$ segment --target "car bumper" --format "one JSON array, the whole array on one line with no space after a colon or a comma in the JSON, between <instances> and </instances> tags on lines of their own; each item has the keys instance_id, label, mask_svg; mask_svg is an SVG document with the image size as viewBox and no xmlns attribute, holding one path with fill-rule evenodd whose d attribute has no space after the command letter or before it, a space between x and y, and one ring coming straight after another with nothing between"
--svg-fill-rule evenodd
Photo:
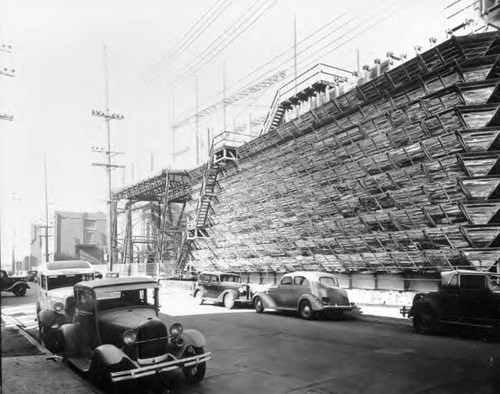
<instances>
[{"instance_id":1,"label":"car bumper","mask_svg":"<svg viewBox=\"0 0 500 394\"><path fill-rule=\"evenodd\" d=\"M207 361L211 359L211 352L206 352L206 353L182 359L176 359L159 363L123 371L113 372L111 374L111 378L112 382L117 382L141 378L155 375L161 373L195 365Z\"/></svg>"},{"instance_id":2,"label":"car bumper","mask_svg":"<svg viewBox=\"0 0 500 394\"><path fill-rule=\"evenodd\" d=\"M406 317L410 318L411 316L411 307L403 306L400 310L400 314L404 317Z\"/></svg>"},{"instance_id":3,"label":"car bumper","mask_svg":"<svg viewBox=\"0 0 500 394\"><path fill-rule=\"evenodd\" d=\"M328 311L352 311L353 309L357 309L357 307L356 306L348 305L323 305L323 310Z\"/></svg>"}]
</instances>

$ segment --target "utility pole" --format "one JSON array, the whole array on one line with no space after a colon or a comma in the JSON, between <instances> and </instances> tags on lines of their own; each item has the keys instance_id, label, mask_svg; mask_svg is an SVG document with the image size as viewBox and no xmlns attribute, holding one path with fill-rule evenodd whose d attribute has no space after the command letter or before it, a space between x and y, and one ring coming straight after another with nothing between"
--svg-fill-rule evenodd
<instances>
[{"instance_id":1,"label":"utility pole","mask_svg":"<svg viewBox=\"0 0 500 394\"><path fill-rule=\"evenodd\" d=\"M49 260L49 233L48 235L49 229L49 225L48 204L47 177L46 160L44 156L44 178L45 200L45 261L48 262Z\"/></svg>"},{"instance_id":2,"label":"utility pole","mask_svg":"<svg viewBox=\"0 0 500 394\"><path fill-rule=\"evenodd\" d=\"M92 165L106 167L108 175L109 208L109 235L108 244L109 270L112 271L113 267L113 251L114 247L113 224L114 220L113 209L112 182L111 171L115 168L122 168L125 166L113 165L111 159L113 154L117 154L119 152L111 152L111 139L110 120L120 120L125 119L123 115L112 113L110 113L109 104L109 84L106 45L104 51L105 78L106 86L106 111L92 110L92 116L102 117L106 121L107 131L107 151L105 152L107 156L107 163L92 163Z\"/></svg>"},{"instance_id":3,"label":"utility pole","mask_svg":"<svg viewBox=\"0 0 500 394\"><path fill-rule=\"evenodd\" d=\"M3 67L0 71L0 75L2 75L10 77L15 77L15 71L14 69L10 69L6 67ZM0 47L0 52L3 52L11 54L12 52L12 46L7 44L2 44ZM0 120L13 121L14 117L14 115L3 113L4 114L0 114Z\"/></svg>"}]
</instances>

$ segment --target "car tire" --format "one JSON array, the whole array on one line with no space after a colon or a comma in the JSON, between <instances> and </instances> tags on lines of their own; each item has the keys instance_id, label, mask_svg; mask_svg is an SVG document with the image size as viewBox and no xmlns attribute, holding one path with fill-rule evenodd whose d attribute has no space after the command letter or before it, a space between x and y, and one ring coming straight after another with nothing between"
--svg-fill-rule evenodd
<instances>
[{"instance_id":1,"label":"car tire","mask_svg":"<svg viewBox=\"0 0 500 394\"><path fill-rule=\"evenodd\" d=\"M186 380L192 383L198 383L202 381L205 375L206 371L206 362L203 362L187 367L182 368L184 376L185 376ZM197 347L190 345L186 347L183 353L182 358L192 357L196 355L203 354L205 349L202 347Z\"/></svg>"},{"instance_id":2,"label":"car tire","mask_svg":"<svg viewBox=\"0 0 500 394\"><path fill-rule=\"evenodd\" d=\"M254 301L254 306L257 313L262 313L264 311L264 307L262 299L260 297L256 297Z\"/></svg>"},{"instance_id":3,"label":"car tire","mask_svg":"<svg viewBox=\"0 0 500 394\"><path fill-rule=\"evenodd\" d=\"M235 298L233 293L227 293L224 297L223 301L225 308L229 309L233 309L235 305Z\"/></svg>"},{"instance_id":4,"label":"car tire","mask_svg":"<svg viewBox=\"0 0 500 394\"><path fill-rule=\"evenodd\" d=\"M308 300L303 300L299 305L299 313L302 318L306 320L311 320L314 316L314 311L311 304Z\"/></svg>"},{"instance_id":5,"label":"car tire","mask_svg":"<svg viewBox=\"0 0 500 394\"><path fill-rule=\"evenodd\" d=\"M203 305L204 301L201 290L197 290L195 293L195 299L197 304L199 305Z\"/></svg>"},{"instance_id":6,"label":"car tire","mask_svg":"<svg viewBox=\"0 0 500 394\"><path fill-rule=\"evenodd\" d=\"M110 371L108 367L99 355L95 355L92 360L89 372L90 378L95 384L103 389L107 393L116 393L115 387L111 379Z\"/></svg>"},{"instance_id":7,"label":"car tire","mask_svg":"<svg viewBox=\"0 0 500 394\"><path fill-rule=\"evenodd\" d=\"M13 293L17 296L23 296L25 295L27 290L25 286L19 285L15 287L14 286Z\"/></svg>"},{"instance_id":8,"label":"car tire","mask_svg":"<svg viewBox=\"0 0 500 394\"><path fill-rule=\"evenodd\" d=\"M438 323L437 316L431 305L424 303L416 303L413 308L414 309L413 316L413 325L416 332L423 335L429 334L433 333L437 331Z\"/></svg>"}]
</instances>

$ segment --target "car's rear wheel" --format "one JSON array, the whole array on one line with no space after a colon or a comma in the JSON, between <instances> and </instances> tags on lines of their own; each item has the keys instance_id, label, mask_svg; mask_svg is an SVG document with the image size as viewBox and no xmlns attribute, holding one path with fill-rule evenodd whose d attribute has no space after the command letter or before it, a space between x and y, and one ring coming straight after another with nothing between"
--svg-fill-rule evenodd
<instances>
[{"instance_id":1,"label":"car's rear wheel","mask_svg":"<svg viewBox=\"0 0 500 394\"><path fill-rule=\"evenodd\" d=\"M195 293L195 298L196 302L198 305L202 305L204 301L203 299L202 292L199 290L198 289Z\"/></svg>"},{"instance_id":2,"label":"car's rear wheel","mask_svg":"<svg viewBox=\"0 0 500 394\"><path fill-rule=\"evenodd\" d=\"M224 297L223 301L224 305L227 309L231 309L234 307L235 303L235 298L233 293L227 293Z\"/></svg>"},{"instance_id":3,"label":"car's rear wheel","mask_svg":"<svg viewBox=\"0 0 500 394\"><path fill-rule=\"evenodd\" d=\"M260 297L256 297L254 301L254 306L257 313L262 313L264 311L264 307L262 299Z\"/></svg>"},{"instance_id":4,"label":"car's rear wheel","mask_svg":"<svg viewBox=\"0 0 500 394\"><path fill-rule=\"evenodd\" d=\"M314 311L311 304L308 300L304 300L300 303L299 308L299 313L302 318L307 320L311 320L314 316Z\"/></svg>"},{"instance_id":5,"label":"car's rear wheel","mask_svg":"<svg viewBox=\"0 0 500 394\"><path fill-rule=\"evenodd\" d=\"M206 362L199 362L201 363L194 364L187 367L182 368L185 378L190 382L194 383L198 383L202 381L205 375L206 371ZM191 345L186 347L183 353L182 358L186 358L196 356L194 355L199 355L204 353L203 347L195 347Z\"/></svg>"},{"instance_id":6,"label":"car's rear wheel","mask_svg":"<svg viewBox=\"0 0 500 394\"><path fill-rule=\"evenodd\" d=\"M438 320L435 312L431 306L427 304L421 303L423 304L418 303L414 306L413 321L413 325L416 332L423 335L432 333L436 331L438 324Z\"/></svg>"},{"instance_id":7,"label":"car's rear wheel","mask_svg":"<svg viewBox=\"0 0 500 394\"><path fill-rule=\"evenodd\" d=\"M24 296L26 293L26 287L24 286L18 285L13 289L13 293L17 296Z\"/></svg>"}]
</instances>

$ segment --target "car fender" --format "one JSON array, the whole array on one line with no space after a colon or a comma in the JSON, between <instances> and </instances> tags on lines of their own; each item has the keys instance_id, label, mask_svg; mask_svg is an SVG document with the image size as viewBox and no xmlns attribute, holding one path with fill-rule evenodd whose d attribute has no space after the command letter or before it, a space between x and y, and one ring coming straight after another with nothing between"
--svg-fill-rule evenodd
<instances>
[{"instance_id":1,"label":"car fender","mask_svg":"<svg viewBox=\"0 0 500 394\"><path fill-rule=\"evenodd\" d=\"M46 329L50 329L50 328L56 321L58 317L58 313L56 311L47 309L45 310L41 310L38 314L38 319L42 327Z\"/></svg>"},{"instance_id":2,"label":"car fender","mask_svg":"<svg viewBox=\"0 0 500 394\"><path fill-rule=\"evenodd\" d=\"M438 301L433 298L427 297L419 297L412 306L411 311L410 309L409 317L412 317L414 315L415 311L421 308L425 305L426 305L430 306L436 315L437 319L441 319L442 313L442 308Z\"/></svg>"},{"instance_id":3,"label":"car fender","mask_svg":"<svg viewBox=\"0 0 500 394\"><path fill-rule=\"evenodd\" d=\"M199 291L202 295L203 298L205 295L204 289L201 287L195 287L192 291L192 296L195 297L196 293Z\"/></svg>"},{"instance_id":4,"label":"car fender","mask_svg":"<svg viewBox=\"0 0 500 394\"><path fill-rule=\"evenodd\" d=\"M268 294L263 292L259 292L253 296L252 303L254 303L256 297L260 297L262 301L264 308L277 309L277 307L276 303L272 297Z\"/></svg>"},{"instance_id":5,"label":"car fender","mask_svg":"<svg viewBox=\"0 0 500 394\"><path fill-rule=\"evenodd\" d=\"M30 289L29 285L26 282L22 281L16 281L16 282L9 287L10 288L5 289L5 291L13 291L15 287L20 286L24 287L28 289Z\"/></svg>"},{"instance_id":6,"label":"car fender","mask_svg":"<svg viewBox=\"0 0 500 394\"><path fill-rule=\"evenodd\" d=\"M79 353L79 345L81 342L80 331L79 333L80 327L79 323L73 324L67 324L60 327L60 331L63 339L63 352L66 357L73 357Z\"/></svg>"},{"instance_id":7,"label":"car fender","mask_svg":"<svg viewBox=\"0 0 500 394\"><path fill-rule=\"evenodd\" d=\"M98 355L103 362L107 367L113 366L117 364L123 363L124 359L130 362L129 367L134 367L133 363L130 359L122 350L115 346L110 344L105 344L96 348L94 354L93 361Z\"/></svg>"},{"instance_id":8,"label":"car fender","mask_svg":"<svg viewBox=\"0 0 500 394\"><path fill-rule=\"evenodd\" d=\"M184 330L182 334L181 335L182 340L183 338L184 344L185 346L192 345L196 347L200 347L208 345L207 344L206 338L199 331L192 329L187 329L189 330Z\"/></svg>"},{"instance_id":9,"label":"car fender","mask_svg":"<svg viewBox=\"0 0 500 394\"><path fill-rule=\"evenodd\" d=\"M299 307L300 303L304 300L308 300L311 304L312 308L314 311L323 310L324 308L323 304L321 302L318 298L311 294L304 294L299 298L297 305L297 309Z\"/></svg>"}]
</instances>

